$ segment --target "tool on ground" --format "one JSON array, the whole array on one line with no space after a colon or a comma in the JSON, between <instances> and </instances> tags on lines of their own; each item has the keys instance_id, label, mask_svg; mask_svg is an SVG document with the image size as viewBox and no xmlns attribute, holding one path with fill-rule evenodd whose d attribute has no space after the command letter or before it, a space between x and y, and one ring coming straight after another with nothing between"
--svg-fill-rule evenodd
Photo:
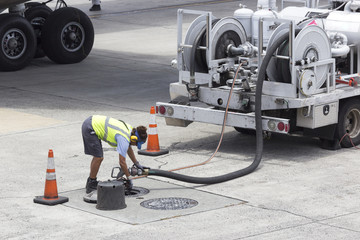
<instances>
[{"instance_id":1,"label":"tool on ground","mask_svg":"<svg viewBox=\"0 0 360 240\"><path fill-rule=\"evenodd\" d=\"M131 176L138 176L143 175L143 171L146 169L151 169L148 167L142 166L144 170L140 169L136 164L133 164L133 166L129 168L128 169L129 172ZM117 179L119 179L123 178L124 174L125 174L121 167L113 167L111 174L111 177ZM116 173L115 169L119 171Z\"/></svg>"},{"instance_id":2,"label":"tool on ground","mask_svg":"<svg viewBox=\"0 0 360 240\"><path fill-rule=\"evenodd\" d=\"M124 171L120 168L122 167L114 167L111 172L111 177L119 181L122 181L125 186L125 193L126 195L130 195L130 193L133 187L132 179L127 179L129 178L124 177ZM144 171L151 169L148 167L142 166L144 170L141 169L135 164L131 167L127 169L132 177L145 175L144 174ZM118 170L117 174L116 171L116 170Z\"/></svg>"}]
</instances>

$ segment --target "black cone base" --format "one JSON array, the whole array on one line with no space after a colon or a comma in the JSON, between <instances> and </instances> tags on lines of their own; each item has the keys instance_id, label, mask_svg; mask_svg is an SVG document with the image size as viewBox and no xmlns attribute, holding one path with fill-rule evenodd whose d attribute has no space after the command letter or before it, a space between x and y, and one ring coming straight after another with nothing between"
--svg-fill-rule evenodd
<instances>
[{"instance_id":1,"label":"black cone base","mask_svg":"<svg viewBox=\"0 0 360 240\"><path fill-rule=\"evenodd\" d=\"M161 149L158 151L154 151L142 150L138 151L138 154L142 155L153 156L157 156L165 154L168 154L169 152L169 150L165 149Z\"/></svg>"},{"instance_id":2,"label":"black cone base","mask_svg":"<svg viewBox=\"0 0 360 240\"><path fill-rule=\"evenodd\" d=\"M45 199L44 196L36 196L33 201L34 201L34 203L44 204L45 205L49 205L51 206L64 203L69 201L69 198L67 197L62 197L60 196L56 199Z\"/></svg>"}]
</instances>

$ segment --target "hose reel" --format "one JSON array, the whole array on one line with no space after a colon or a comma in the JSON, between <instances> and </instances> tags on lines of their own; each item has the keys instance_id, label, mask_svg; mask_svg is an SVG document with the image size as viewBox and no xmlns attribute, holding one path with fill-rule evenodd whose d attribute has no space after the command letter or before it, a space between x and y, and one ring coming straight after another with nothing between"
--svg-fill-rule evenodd
<instances>
[{"instance_id":1,"label":"hose reel","mask_svg":"<svg viewBox=\"0 0 360 240\"><path fill-rule=\"evenodd\" d=\"M228 57L227 48L230 44L237 46L246 42L246 33L244 28L238 20L232 17L228 17L220 19L216 19L212 21L211 38L209 40L211 44L210 54L212 59L220 59ZM184 44L188 45L192 45L198 48L206 45L206 16L201 15L190 24L185 37ZM195 56L191 56L191 48L185 48L183 60L185 66L185 70L190 70L191 59L195 57L195 72L208 73L209 60L205 50L201 49L196 49Z\"/></svg>"},{"instance_id":2,"label":"hose reel","mask_svg":"<svg viewBox=\"0 0 360 240\"><path fill-rule=\"evenodd\" d=\"M244 28L240 22L236 19L231 17L227 17L220 20L215 24L212 30L212 38L209 40L212 42L211 57L213 59L219 59L227 57L227 47L231 44L238 46L246 42L246 33ZM209 59L207 59L208 65L209 63Z\"/></svg>"},{"instance_id":3,"label":"hose reel","mask_svg":"<svg viewBox=\"0 0 360 240\"><path fill-rule=\"evenodd\" d=\"M326 33L322 28L314 25L310 25L300 30L296 30L296 36L294 40L294 55L293 57L294 61L309 63L308 59L314 62L331 58L331 47L330 42ZM306 96L309 96L315 93L315 91L323 86L327 78L330 67L327 63L313 68L306 68L305 64L297 76L297 86L301 93ZM288 59L272 58L267 69L267 73L269 80L278 82L291 83L291 66ZM277 49L277 55L285 56L289 56L289 48L288 39ZM269 42L269 46L274 40L278 36L284 33L285 29L285 25L283 24L273 34Z\"/></svg>"},{"instance_id":4,"label":"hose reel","mask_svg":"<svg viewBox=\"0 0 360 240\"><path fill-rule=\"evenodd\" d=\"M330 42L326 33L322 28L313 25L305 27L303 30L302 29L296 37L294 43L294 60L300 60L308 58L315 58L315 61L325 60L331 58L331 49ZM323 65L319 66L314 69L316 82L312 84L314 84L316 89L319 89L325 82L330 68L328 64Z\"/></svg>"},{"instance_id":5,"label":"hose reel","mask_svg":"<svg viewBox=\"0 0 360 240\"><path fill-rule=\"evenodd\" d=\"M184 41L184 44L188 45L192 45L194 44L197 48L200 46L205 46L200 43L204 43L206 26L206 16L202 15L198 17L192 22L187 30ZM207 68L204 68L204 66L206 61L206 57L203 52L205 51L198 49L196 50L195 71L200 72L207 72ZM190 69L191 55L191 48L184 48L183 57L184 64L185 68L185 70L189 71ZM194 43L199 34L201 34L201 42ZM213 23L219 20L217 20L217 19L213 21ZM213 20L214 19L216 17L212 16Z\"/></svg>"}]
</instances>

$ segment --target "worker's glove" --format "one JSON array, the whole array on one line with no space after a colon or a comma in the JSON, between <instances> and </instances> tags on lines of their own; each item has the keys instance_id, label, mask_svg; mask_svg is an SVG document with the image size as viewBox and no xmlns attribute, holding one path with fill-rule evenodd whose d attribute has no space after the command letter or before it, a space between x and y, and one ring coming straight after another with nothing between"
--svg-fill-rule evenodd
<instances>
[{"instance_id":1,"label":"worker's glove","mask_svg":"<svg viewBox=\"0 0 360 240\"><path fill-rule=\"evenodd\" d=\"M127 179L125 183L125 187L127 191L128 191L132 190L133 186L133 183L131 179Z\"/></svg>"},{"instance_id":2,"label":"worker's glove","mask_svg":"<svg viewBox=\"0 0 360 240\"><path fill-rule=\"evenodd\" d=\"M144 171L144 168L137 160L134 164L137 168L143 171Z\"/></svg>"}]
</instances>

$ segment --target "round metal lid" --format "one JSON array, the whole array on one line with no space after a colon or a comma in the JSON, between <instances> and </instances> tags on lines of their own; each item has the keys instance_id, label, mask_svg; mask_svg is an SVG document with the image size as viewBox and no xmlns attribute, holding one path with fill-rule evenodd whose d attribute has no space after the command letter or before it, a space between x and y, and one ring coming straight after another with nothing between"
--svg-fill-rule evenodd
<instances>
[{"instance_id":1,"label":"round metal lid","mask_svg":"<svg viewBox=\"0 0 360 240\"><path fill-rule=\"evenodd\" d=\"M83 198L84 201L90 203L97 203L97 190L95 190L91 192L90 193L85 195Z\"/></svg>"},{"instance_id":2,"label":"round metal lid","mask_svg":"<svg viewBox=\"0 0 360 240\"><path fill-rule=\"evenodd\" d=\"M316 76L313 70L309 69L306 69L301 73L299 83L299 87L300 91L303 95L308 97L315 93L316 88L315 87L314 83L316 83Z\"/></svg>"},{"instance_id":3,"label":"round metal lid","mask_svg":"<svg viewBox=\"0 0 360 240\"><path fill-rule=\"evenodd\" d=\"M140 203L141 206L149 209L160 210L177 210L190 208L194 207L198 205L198 203L196 200L185 198L170 197L168 198L159 198L147 200Z\"/></svg>"}]
</instances>

